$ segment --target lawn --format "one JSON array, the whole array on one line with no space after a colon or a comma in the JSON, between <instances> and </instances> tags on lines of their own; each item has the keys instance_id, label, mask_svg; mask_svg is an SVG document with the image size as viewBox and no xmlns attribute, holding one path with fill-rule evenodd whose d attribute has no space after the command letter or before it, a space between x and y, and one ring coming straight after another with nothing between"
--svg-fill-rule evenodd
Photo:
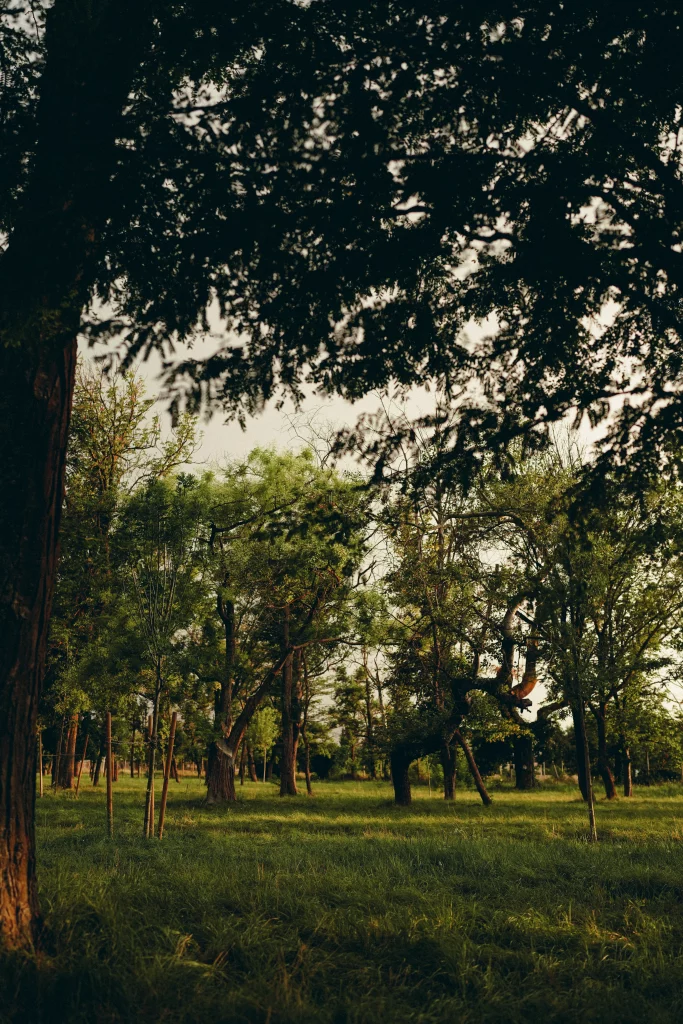
<instances>
[{"instance_id":1,"label":"lawn","mask_svg":"<svg viewBox=\"0 0 683 1024\"><path fill-rule=\"evenodd\" d=\"M143 780L121 779L114 787L116 835L106 838L104 791L85 785L79 798L49 793L38 803L39 877L47 935L38 960L12 959L3 963L0 1018L3 1022L264 1022L435 1024L439 1022L681 1022L683 1016L683 789L678 786L641 790L632 800L598 804L599 845L586 844L585 810L573 789L558 786L526 794L493 788L494 805L486 810L471 791L460 791L454 806L418 788L412 808L394 809L387 783L319 783L314 797L280 800L272 784L246 784L234 808L207 808L202 784L194 778L172 785L164 841L142 840Z\"/></svg>"}]
</instances>

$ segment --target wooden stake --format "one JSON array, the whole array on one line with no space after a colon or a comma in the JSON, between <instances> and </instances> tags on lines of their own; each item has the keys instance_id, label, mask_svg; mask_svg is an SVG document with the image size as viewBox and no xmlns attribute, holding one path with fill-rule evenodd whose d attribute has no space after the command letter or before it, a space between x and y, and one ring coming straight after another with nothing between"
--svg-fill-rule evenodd
<instances>
[{"instance_id":1,"label":"wooden stake","mask_svg":"<svg viewBox=\"0 0 683 1024\"><path fill-rule=\"evenodd\" d=\"M173 755L174 742L177 720L177 712L174 711L172 716L165 769L160 808L158 837L161 841L163 834L168 788L171 770Z\"/></svg>"},{"instance_id":2,"label":"wooden stake","mask_svg":"<svg viewBox=\"0 0 683 1024\"><path fill-rule=\"evenodd\" d=\"M43 766L42 745L42 730L38 730L38 757L39 779L39 797L43 798L44 794Z\"/></svg>"},{"instance_id":3,"label":"wooden stake","mask_svg":"<svg viewBox=\"0 0 683 1024\"><path fill-rule=\"evenodd\" d=\"M111 712L106 712L106 775L107 797L107 809L108 831L110 838L113 838L113 804L112 781L112 752L111 729Z\"/></svg>"},{"instance_id":4,"label":"wooden stake","mask_svg":"<svg viewBox=\"0 0 683 1024\"><path fill-rule=\"evenodd\" d=\"M75 792L76 798L78 795L80 781L87 750L89 737L89 733L86 731L83 750L82 755L79 766L76 783Z\"/></svg>"}]
</instances>

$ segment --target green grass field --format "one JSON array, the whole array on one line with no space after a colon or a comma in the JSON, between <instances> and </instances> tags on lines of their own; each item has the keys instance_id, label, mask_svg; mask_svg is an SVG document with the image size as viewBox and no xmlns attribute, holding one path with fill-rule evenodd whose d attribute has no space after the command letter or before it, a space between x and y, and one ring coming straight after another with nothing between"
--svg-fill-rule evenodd
<instances>
[{"instance_id":1,"label":"green grass field","mask_svg":"<svg viewBox=\"0 0 683 1024\"><path fill-rule=\"evenodd\" d=\"M165 839L146 843L141 837L144 780L122 779L114 786L116 837L106 838L104 788L95 791L86 783L77 802L70 794L48 794L38 802L39 876L46 927L45 949L37 959L14 958L2 964L0 1018L3 1022L282 1022L420 1022L680 1022L683 1018L683 791L677 786L641 791L632 800L598 804L599 846L586 844L585 810L574 790L561 787L524 794L493 788L494 806L484 810L474 793L461 790L454 806L418 788L412 808L394 809L388 784L318 784L315 797L281 801L272 785L244 785L237 807L206 808L202 783L194 779L172 784Z\"/></svg>"}]
</instances>

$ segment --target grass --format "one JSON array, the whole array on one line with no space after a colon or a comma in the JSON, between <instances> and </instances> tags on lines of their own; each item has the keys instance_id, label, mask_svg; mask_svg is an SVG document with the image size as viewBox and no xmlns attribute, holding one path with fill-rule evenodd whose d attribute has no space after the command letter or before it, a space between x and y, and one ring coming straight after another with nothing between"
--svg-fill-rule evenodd
<instances>
[{"instance_id":1,"label":"grass","mask_svg":"<svg viewBox=\"0 0 683 1024\"><path fill-rule=\"evenodd\" d=\"M0 973L2 1022L182 1022L282 1024L286 1022L428 1024L444 1022L678 1022L683 1020L683 793L679 786L641 791L632 800L598 804L599 846L586 844L585 810L574 790L561 787L524 794L494 789L494 806L484 810L474 793L460 791L453 807L420 788L410 809L394 809L386 783L319 784L314 798L281 801L272 785L246 784L234 808L208 808L198 779L172 784L165 839L146 843L142 838L143 780L121 779L115 786L116 837L106 839L104 793L86 785L79 798L49 793L38 804L39 876L46 931L45 948L37 958L7 958Z\"/></svg>"}]
</instances>

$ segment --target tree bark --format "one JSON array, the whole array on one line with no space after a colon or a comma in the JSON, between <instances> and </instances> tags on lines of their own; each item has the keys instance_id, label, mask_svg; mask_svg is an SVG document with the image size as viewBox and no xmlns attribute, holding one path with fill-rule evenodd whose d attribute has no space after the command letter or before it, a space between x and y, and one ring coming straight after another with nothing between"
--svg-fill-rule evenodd
<instances>
[{"instance_id":1,"label":"tree bark","mask_svg":"<svg viewBox=\"0 0 683 1024\"><path fill-rule=\"evenodd\" d=\"M310 757L310 745L305 728L302 732L302 738L304 742L305 750L305 774L307 794L309 796L313 795L311 774Z\"/></svg>"},{"instance_id":2,"label":"tree bark","mask_svg":"<svg viewBox=\"0 0 683 1024\"><path fill-rule=\"evenodd\" d=\"M623 767L623 788L625 797L633 797L633 791L632 762L630 747L624 742L623 749L623 756L624 760Z\"/></svg>"},{"instance_id":3,"label":"tree bark","mask_svg":"<svg viewBox=\"0 0 683 1024\"><path fill-rule=\"evenodd\" d=\"M450 743L443 743L441 749L441 761L444 777L444 800L455 800L456 770L456 754L455 749Z\"/></svg>"},{"instance_id":4,"label":"tree bark","mask_svg":"<svg viewBox=\"0 0 683 1024\"><path fill-rule=\"evenodd\" d=\"M164 780L160 805L158 838L161 840L163 836L168 789L172 766L173 758L173 752L177 720L177 712L174 711L172 715L165 768L164 775Z\"/></svg>"},{"instance_id":5,"label":"tree bark","mask_svg":"<svg viewBox=\"0 0 683 1024\"><path fill-rule=\"evenodd\" d=\"M108 834L113 839L113 804L112 781L112 755L111 722L111 714L108 710L106 714L106 784Z\"/></svg>"},{"instance_id":6,"label":"tree bark","mask_svg":"<svg viewBox=\"0 0 683 1024\"><path fill-rule=\"evenodd\" d=\"M154 783L156 756L156 751L158 743L158 722L162 683L160 667L157 663L155 688L153 706L153 712L148 721L148 737L149 741L148 764L144 826L144 838L153 838L155 830L155 800Z\"/></svg>"},{"instance_id":7,"label":"tree bark","mask_svg":"<svg viewBox=\"0 0 683 1024\"><path fill-rule=\"evenodd\" d=\"M207 803L233 802L237 799L235 787L235 767L234 760L221 752L214 741L209 747L206 772L207 792Z\"/></svg>"},{"instance_id":8,"label":"tree bark","mask_svg":"<svg viewBox=\"0 0 683 1024\"><path fill-rule=\"evenodd\" d=\"M223 735L224 728L229 735L232 724L232 710L236 645L235 619L234 604L219 593L217 597L217 612L223 623L225 634L225 662L220 688L217 693L214 711L214 726L217 738ZM233 802L237 800L235 786L235 760L220 749L215 739L209 746L206 776L207 790L207 803Z\"/></svg>"},{"instance_id":9,"label":"tree bark","mask_svg":"<svg viewBox=\"0 0 683 1024\"><path fill-rule=\"evenodd\" d=\"M492 802L479 771L475 759L467 742L459 729L454 732L454 737L464 751L469 767L476 787L482 801L485 806L490 806Z\"/></svg>"},{"instance_id":10,"label":"tree bark","mask_svg":"<svg viewBox=\"0 0 683 1024\"><path fill-rule=\"evenodd\" d=\"M586 774L586 769L587 753L584 742L585 734L585 723L582 730L579 713L576 705L572 705L572 715L574 731L578 783L581 794L584 801L588 801L588 790Z\"/></svg>"},{"instance_id":11,"label":"tree bark","mask_svg":"<svg viewBox=\"0 0 683 1024\"><path fill-rule=\"evenodd\" d=\"M72 714L69 719L68 728L60 762L58 778L58 786L63 789L72 789L74 781L75 760L78 726L78 714Z\"/></svg>"},{"instance_id":12,"label":"tree bark","mask_svg":"<svg viewBox=\"0 0 683 1024\"><path fill-rule=\"evenodd\" d=\"M515 738L514 743L515 787L519 790L529 790L534 788L533 745L533 737L529 735L520 735Z\"/></svg>"},{"instance_id":13,"label":"tree bark","mask_svg":"<svg viewBox=\"0 0 683 1024\"><path fill-rule=\"evenodd\" d=\"M577 739L577 758L579 758L579 764L583 769L583 776L586 794L585 799L588 805L589 827L589 840L593 842L597 841L597 832L595 814L590 757L585 721L585 710L583 700L580 696L577 702L573 703L572 710L573 719L575 726L575 732ZM576 691L580 694L580 689L577 684ZM581 768L579 778L581 780Z\"/></svg>"},{"instance_id":14,"label":"tree bark","mask_svg":"<svg viewBox=\"0 0 683 1024\"><path fill-rule=\"evenodd\" d=\"M254 782L258 782L258 777L253 749L251 744L246 744L248 770L250 781Z\"/></svg>"},{"instance_id":15,"label":"tree bark","mask_svg":"<svg viewBox=\"0 0 683 1024\"><path fill-rule=\"evenodd\" d=\"M597 709L593 709L593 713L596 721L598 737L598 769L602 778L605 789L606 799L611 800L617 797L616 787L614 775L609 764L607 753L606 728L606 706L601 703Z\"/></svg>"},{"instance_id":16,"label":"tree bark","mask_svg":"<svg viewBox=\"0 0 683 1024\"><path fill-rule=\"evenodd\" d=\"M293 656L291 652L286 654L281 676L282 730L282 755L280 767L280 796L297 796L296 775L295 712L295 705L293 674ZM282 648L283 654L289 650L290 610L287 605L283 610L282 633Z\"/></svg>"},{"instance_id":17,"label":"tree bark","mask_svg":"<svg viewBox=\"0 0 683 1024\"><path fill-rule=\"evenodd\" d=\"M391 769L392 781L394 789L394 801L397 806L409 806L412 800L411 787L409 777L409 770L412 759L410 755L400 750L395 750L391 752Z\"/></svg>"},{"instance_id":18,"label":"tree bark","mask_svg":"<svg viewBox=\"0 0 683 1024\"><path fill-rule=\"evenodd\" d=\"M36 146L29 184L13 219L12 231L0 263L0 433L8 440L0 456L0 795L0 940L8 948L31 948L37 934L38 914L35 874L35 728L38 703L45 670L46 647L55 581L65 462L81 314L89 296L100 261L99 240L109 212L107 196L116 162L116 146L125 101L148 39L153 16L151 5L142 11L127 2L92 6L87 16L77 16L70 4L53 4L48 11L45 37L47 52L38 105Z\"/></svg>"}]
</instances>

